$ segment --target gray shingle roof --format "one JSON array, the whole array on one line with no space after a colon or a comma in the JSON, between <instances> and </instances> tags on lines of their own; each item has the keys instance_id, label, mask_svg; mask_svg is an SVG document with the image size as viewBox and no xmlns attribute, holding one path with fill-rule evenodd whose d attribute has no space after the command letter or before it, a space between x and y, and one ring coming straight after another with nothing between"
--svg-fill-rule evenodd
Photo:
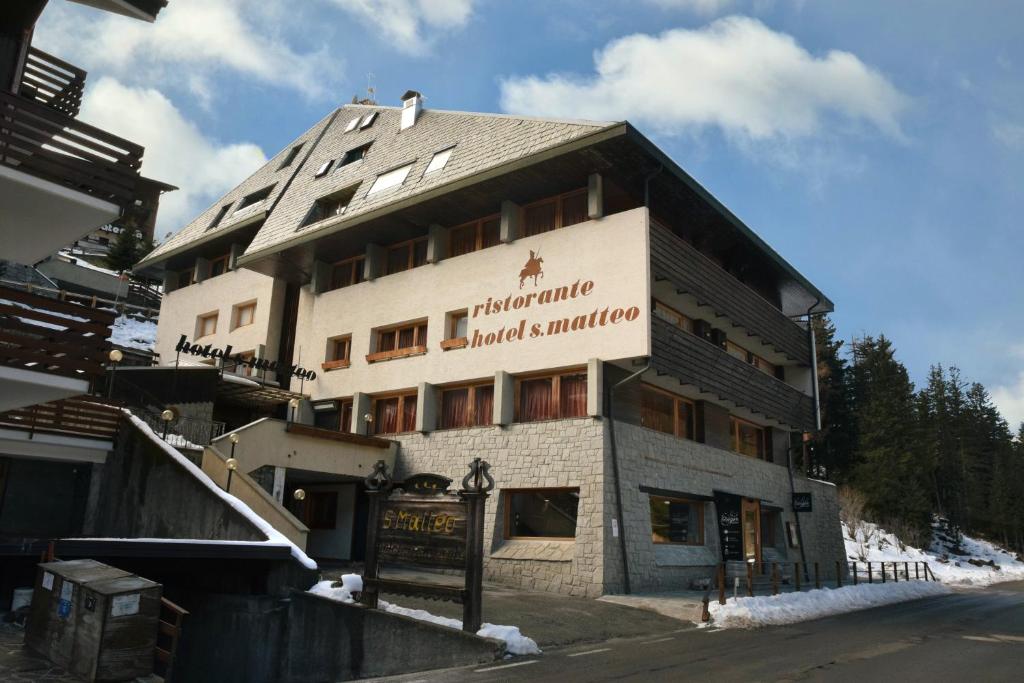
<instances>
[{"instance_id":1,"label":"gray shingle roof","mask_svg":"<svg viewBox=\"0 0 1024 683\"><path fill-rule=\"evenodd\" d=\"M245 254L271 250L299 233L338 229L349 219L450 182L520 159L614 125L606 122L569 121L424 109L413 127L399 131L401 108L361 105L345 105L326 117L149 255L139 266L153 263L212 234L223 234L272 205L272 209ZM352 186L358 186L340 224L301 226L317 199ZM403 185L366 196L377 175L409 163L413 164ZM340 159L347 151L372 142L365 159L339 168L336 164L327 175L315 179L314 174L327 161ZM271 196L259 206L232 216L239 198L275 183ZM423 175L434 153L455 146L444 169ZM351 119L378 111L377 119L367 128L344 132ZM307 143L291 167L277 170L286 153L298 142ZM226 218L215 229L207 230L219 209L230 201L233 207ZM326 125L327 129L282 195L288 179Z\"/></svg>"}]
</instances>

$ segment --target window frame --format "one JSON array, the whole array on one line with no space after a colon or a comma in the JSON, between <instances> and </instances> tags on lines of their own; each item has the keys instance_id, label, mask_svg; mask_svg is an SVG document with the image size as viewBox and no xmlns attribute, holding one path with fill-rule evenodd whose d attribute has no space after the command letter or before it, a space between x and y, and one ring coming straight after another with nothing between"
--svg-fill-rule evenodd
<instances>
[{"instance_id":1,"label":"window frame","mask_svg":"<svg viewBox=\"0 0 1024 683\"><path fill-rule=\"evenodd\" d=\"M361 254L333 263L331 267L329 286L327 291L331 291L355 285L365 281L364 275L365 259L365 254ZM352 269L348 284L336 285L337 280L336 275L338 268L351 264Z\"/></svg>"},{"instance_id":2,"label":"window frame","mask_svg":"<svg viewBox=\"0 0 1024 683\"><path fill-rule=\"evenodd\" d=\"M258 300L253 299L248 301L237 304L232 307L231 326L230 331L255 324L255 316ZM243 324L240 322L242 310L252 308L252 318L250 322Z\"/></svg>"},{"instance_id":3,"label":"window frame","mask_svg":"<svg viewBox=\"0 0 1024 683\"><path fill-rule=\"evenodd\" d=\"M515 488L501 489L503 508L503 538L507 541L574 542L578 536L579 520L579 503L582 499L579 486L565 486L563 487L549 487ZM511 532L512 496L539 492L541 491L547 492L570 493L575 493L577 498L577 512L576 523L573 536L514 536Z\"/></svg>"},{"instance_id":4,"label":"window frame","mask_svg":"<svg viewBox=\"0 0 1024 683\"><path fill-rule=\"evenodd\" d=\"M324 221L344 215L354 198L359 186L358 183L322 196L314 201L299 227L304 228ZM331 212L328 208L340 206L340 210L336 208ZM344 204L340 204L341 199L345 199Z\"/></svg>"},{"instance_id":5,"label":"window frame","mask_svg":"<svg viewBox=\"0 0 1024 683\"><path fill-rule=\"evenodd\" d=\"M196 333L195 337L197 340L209 336L216 335L219 318L219 310L217 310L197 315L196 320ZM205 322L211 319L213 320L213 329L209 332L204 332L205 328Z\"/></svg>"},{"instance_id":6,"label":"window frame","mask_svg":"<svg viewBox=\"0 0 1024 683\"><path fill-rule=\"evenodd\" d=\"M364 161L373 143L373 140L347 150L337 161L334 167L335 172L350 165ZM347 161L349 155L362 150L362 154L357 158Z\"/></svg>"},{"instance_id":7,"label":"window frame","mask_svg":"<svg viewBox=\"0 0 1024 683\"><path fill-rule=\"evenodd\" d=\"M205 229L209 230L219 226L224 219L228 214L234 202L233 201L221 206L209 225Z\"/></svg>"},{"instance_id":8,"label":"window frame","mask_svg":"<svg viewBox=\"0 0 1024 683\"><path fill-rule=\"evenodd\" d=\"M424 251L424 262L420 264L416 264L416 247L420 244L427 245L430 236L421 236L392 244L387 246L384 260L385 270L385 275L391 275L401 273L426 264L425 248ZM406 267L401 270L391 271L391 256L392 252L400 249L407 249L406 263Z\"/></svg>"},{"instance_id":9,"label":"window frame","mask_svg":"<svg viewBox=\"0 0 1024 683\"><path fill-rule=\"evenodd\" d=\"M469 251L456 255L460 256L496 246L500 243L500 227L501 213L495 213L450 228L448 232L448 254L454 254L454 246L456 239L456 232L461 230L472 229L474 233L473 241L474 247ZM498 221L498 240L495 244L489 245L484 245L484 224L493 221ZM454 258L457 256L450 256Z\"/></svg>"},{"instance_id":10,"label":"window frame","mask_svg":"<svg viewBox=\"0 0 1024 683\"><path fill-rule=\"evenodd\" d=\"M440 345L441 349L446 351L454 349L463 348L468 345L468 324L469 316L468 309L461 309L446 313L445 320L445 337L441 340ZM465 319L467 328L466 335L458 335L458 322Z\"/></svg>"},{"instance_id":11,"label":"window frame","mask_svg":"<svg viewBox=\"0 0 1024 683\"><path fill-rule=\"evenodd\" d=\"M488 380L477 382L439 387L438 404L438 431L457 429L492 426L493 422L494 380ZM444 394L450 392L467 390L466 424L459 426L442 426L444 414ZM488 386L492 391L492 422L484 423L479 422L476 415L476 390Z\"/></svg>"},{"instance_id":12,"label":"window frame","mask_svg":"<svg viewBox=\"0 0 1024 683\"><path fill-rule=\"evenodd\" d=\"M289 151L276 170L280 170L291 166L294 162L306 142L301 142L298 144L293 146Z\"/></svg>"},{"instance_id":13,"label":"window frame","mask_svg":"<svg viewBox=\"0 0 1024 683\"><path fill-rule=\"evenodd\" d=\"M652 506L656 500L672 503L683 503L697 507L697 524L698 538L695 542L687 541L683 542L679 541L664 540L660 541L654 539L655 532L653 515L649 510L649 519L651 527L651 542L655 545L702 547L706 545L705 530L705 509L707 501L649 493L649 505Z\"/></svg>"},{"instance_id":14,"label":"window frame","mask_svg":"<svg viewBox=\"0 0 1024 683\"><path fill-rule=\"evenodd\" d=\"M228 253L209 260L209 278L217 277L230 272L229 266L230 264L230 253ZM218 264L223 263L224 270L219 273L214 273L215 264Z\"/></svg>"},{"instance_id":15,"label":"window frame","mask_svg":"<svg viewBox=\"0 0 1024 683\"><path fill-rule=\"evenodd\" d=\"M260 204L268 199L277 183L272 184L250 193L242 197L231 216L238 215L238 214ZM263 195L256 199L252 199L257 195Z\"/></svg>"},{"instance_id":16,"label":"window frame","mask_svg":"<svg viewBox=\"0 0 1024 683\"><path fill-rule=\"evenodd\" d=\"M373 333L374 351L366 355L366 363L372 363L415 355L421 355L427 353L427 342L429 335L428 318L423 318L416 321L374 329ZM402 332L411 329L413 329L413 342L412 346L402 347L398 346ZM386 350L381 350L381 339L387 335L394 335L394 345L392 349Z\"/></svg>"},{"instance_id":17,"label":"window frame","mask_svg":"<svg viewBox=\"0 0 1024 683\"><path fill-rule=\"evenodd\" d=\"M564 206L566 199L574 197L578 195L586 195L589 191L587 187L583 187L539 200L523 205L520 209L520 224L523 230L523 236L528 237L542 234L569 226L565 224L564 211ZM526 217L528 209L533 209L553 202L555 206L554 226L549 230L540 232L526 233L527 226ZM584 221L580 221L580 223L590 220L589 217ZM575 225L579 223L573 223L569 225Z\"/></svg>"},{"instance_id":18,"label":"window frame","mask_svg":"<svg viewBox=\"0 0 1024 683\"><path fill-rule=\"evenodd\" d=\"M586 379L588 391L590 378L585 365L577 368L559 371L554 373L550 372L529 373L515 376L514 381L514 423L540 422L565 419L577 419L590 416L586 412L582 415L576 416L563 416L561 408L561 378L568 376L582 375ZM548 379L552 380L551 389L551 411L553 415L538 420L522 421L521 416L521 385L523 381L543 380Z\"/></svg>"},{"instance_id":19,"label":"window frame","mask_svg":"<svg viewBox=\"0 0 1024 683\"><path fill-rule=\"evenodd\" d=\"M696 441L696 402L692 399L684 397L646 382L641 382L641 391L648 390L665 396L673 400L673 431L670 435L680 438ZM680 433L681 420L679 412L681 402L689 407L689 423L686 428L690 435ZM642 427L665 434L669 433L641 424ZM641 419L643 415L642 404L641 405Z\"/></svg>"},{"instance_id":20,"label":"window frame","mask_svg":"<svg viewBox=\"0 0 1024 683\"><path fill-rule=\"evenodd\" d=\"M441 171L446 167L457 145L456 144L434 152L423 173L424 177L429 174ZM447 152L447 155L442 163L436 168L431 168L437 158Z\"/></svg>"},{"instance_id":21,"label":"window frame","mask_svg":"<svg viewBox=\"0 0 1024 683\"><path fill-rule=\"evenodd\" d=\"M369 196L395 188L404 185L412 168L415 163L415 160L409 162L395 167L387 171L378 174L371 185L366 194ZM393 184L378 187L378 183L384 178L405 170L400 181Z\"/></svg>"},{"instance_id":22,"label":"window frame","mask_svg":"<svg viewBox=\"0 0 1024 683\"><path fill-rule=\"evenodd\" d=\"M328 339L328 346L325 359L322 365L322 369L326 371L336 369L341 369L350 367L351 363L352 339L352 334L343 334ZM344 353L339 356L338 351L339 344L344 347Z\"/></svg>"},{"instance_id":23,"label":"window frame","mask_svg":"<svg viewBox=\"0 0 1024 683\"><path fill-rule=\"evenodd\" d=\"M652 312L656 314L660 311L665 318L676 318L679 320L666 320L678 328L692 334L694 333L693 323L694 319L668 304L655 297L653 299Z\"/></svg>"},{"instance_id":24,"label":"window frame","mask_svg":"<svg viewBox=\"0 0 1024 683\"><path fill-rule=\"evenodd\" d=\"M373 417L372 428L373 435L407 434L416 432L414 423L411 429L400 429L406 425L402 424L405 413L405 403L411 399L415 404L418 400L418 392L414 390L401 392L394 392L371 397L371 406L370 413ZM388 400L398 399L398 409L399 431L395 432L382 432L378 431L377 409L379 401L388 401ZM416 415L418 416L419 407L417 404L416 409Z\"/></svg>"},{"instance_id":25,"label":"window frame","mask_svg":"<svg viewBox=\"0 0 1024 683\"><path fill-rule=\"evenodd\" d=\"M762 426L731 414L730 417L730 427L732 451L737 454L746 457L767 461L766 436L766 428ZM759 451L757 455L750 455L741 451L739 448L740 440L739 436L741 424L754 428L758 434Z\"/></svg>"}]
</instances>

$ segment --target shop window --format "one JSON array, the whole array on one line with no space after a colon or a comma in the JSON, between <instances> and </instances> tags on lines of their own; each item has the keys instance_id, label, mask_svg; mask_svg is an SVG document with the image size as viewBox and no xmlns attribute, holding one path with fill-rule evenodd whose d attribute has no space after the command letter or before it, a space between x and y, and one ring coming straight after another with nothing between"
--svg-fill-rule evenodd
<instances>
[{"instance_id":1,"label":"shop window","mask_svg":"<svg viewBox=\"0 0 1024 683\"><path fill-rule=\"evenodd\" d=\"M233 307L232 318L232 330L237 328L246 326L254 323L255 313L257 302L255 301L237 305Z\"/></svg>"},{"instance_id":2,"label":"shop window","mask_svg":"<svg viewBox=\"0 0 1024 683\"><path fill-rule=\"evenodd\" d=\"M694 439L694 415L693 402L645 384L640 386L640 422L642 426L665 433L689 439Z\"/></svg>"},{"instance_id":3,"label":"shop window","mask_svg":"<svg viewBox=\"0 0 1024 683\"><path fill-rule=\"evenodd\" d=\"M761 539L761 544L762 548L773 548L778 547L779 537L779 527L781 527L781 521L780 514L775 511L766 511L762 510L760 523Z\"/></svg>"},{"instance_id":4,"label":"shop window","mask_svg":"<svg viewBox=\"0 0 1024 683\"><path fill-rule=\"evenodd\" d=\"M425 264L427 255L427 237L422 237L396 244L389 247L387 253L387 275L405 271Z\"/></svg>"},{"instance_id":5,"label":"shop window","mask_svg":"<svg viewBox=\"0 0 1024 683\"><path fill-rule=\"evenodd\" d=\"M218 317L218 311L206 314L197 317L196 332L196 339L211 335L216 333Z\"/></svg>"},{"instance_id":6,"label":"shop window","mask_svg":"<svg viewBox=\"0 0 1024 683\"><path fill-rule=\"evenodd\" d=\"M373 402L373 430L375 434L391 434L415 431L416 423L417 399L416 392L394 396L377 398Z\"/></svg>"},{"instance_id":7,"label":"shop window","mask_svg":"<svg viewBox=\"0 0 1024 683\"><path fill-rule=\"evenodd\" d=\"M505 538L510 539L574 539L576 532L579 498L579 489L531 489L527 490L508 490L504 492L505 512Z\"/></svg>"},{"instance_id":8,"label":"shop window","mask_svg":"<svg viewBox=\"0 0 1024 683\"><path fill-rule=\"evenodd\" d=\"M563 418L582 417L587 414L587 373L572 372L553 376L518 379L516 383L518 422L527 422Z\"/></svg>"},{"instance_id":9,"label":"shop window","mask_svg":"<svg viewBox=\"0 0 1024 683\"><path fill-rule=\"evenodd\" d=\"M322 365L322 369L327 370L349 367L351 362L351 335L344 335L329 339L326 357L325 361Z\"/></svg>"},{"instance_id":10,"label":"shop window","mask_svg":"<svg viewBox=\"0 0 1024 683\"><path fill-rule=\"evenodd\" d=\"M649 499L652 534L652 541L658 544L704 545L704 502L680 498L672 498L650 495Z\"/></svg>"},{"instance_id":11,"label":"shop window","mask_svg":"<svg viewBox=\"0 0 1024 683\"><path fill-rule=\"evenodd\" d=\"M494 392L493 384L483 384L463 387L446 388L441 391L441 413L439 423L441 429L448 429L490 425L492 423Z\"/></svg>"},{"instance_id":12,"label":"shop window","mask_svg":"<svg viewBox=\"0 0 1024 683\"><path fill-rule=\"evenodd\" d=\"M692 333L694 331L693 320L659 300L654 300L654 310L655 314L671 323L682 330Z\"/></svg>"},{"instance_id":13,"label":"shop window","mask_svg":"<svg viewBox=\"0 0 1024 683\"><path fill-rule=\"evenodd\" d=\"M765 428L735 417L730 416L730 427L732 434L733 451L743 455L760 459L765 459Z\"/></svg>"},{"instance_id":14,"label":"shop window","mask_svg":"<svg viewBox=\"0 0 1024 683\"><path fill-rule=\"evenodd\" d=\"M559 228L566 227L588 220L588 195L586 189L581 189L536 202L523 207L522 220L523 236L532 236Z\"/></svg>"},{"instance_id":15,"label":"shop window","mask_svg":"<svg viewBox=\"0 0 1024 683\"><path fill-rule=\"evenodd\" d=\"M335 530L337 517L338 495L337 491L309 491L304 502L304 523L312 530Z\"/></svg>"},{"instance_id":16,"label":"shop window","mask_svg":"<svg viewBox=\"0 0 1024 683\"><path fill-rule=\"evenodd\" d=\"M330 290L338 289L363 282L365 255L359 255L336 263L332 266L330 286Z\"/></svg>"},{"instance_id":17,"label":"shop window","mask_svg":"<svg viewBox=\"0 0 1024 683\"><path fill-rule=\"evenodd\" d=\"M450 230L449 256L454 257L500 244L500 216L494 215L455 227Z\"/></svg>"}]
</instances>

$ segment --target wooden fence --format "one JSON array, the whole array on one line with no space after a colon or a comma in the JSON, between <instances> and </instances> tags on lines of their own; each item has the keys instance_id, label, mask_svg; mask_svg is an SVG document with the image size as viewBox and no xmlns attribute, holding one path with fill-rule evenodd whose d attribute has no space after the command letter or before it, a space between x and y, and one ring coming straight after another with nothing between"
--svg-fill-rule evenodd
<instances>
[{"instance_id":1,"label":"wooden fence","mask_svg":"<svg viewBox=\"0 0 1024 683\"><path fill-rule=\"evenodd\" d=\"M33 433L46 433L112 439L117 432L122 413L119 408L95 397L83 395L78 397L39 404L0 413L0 427L19 429Z\"/></svg>"},{"instance_id":2,"label":"wooden fence","mask_svg":"<svg viewBox=\"0 0 1024 683\"><path fill-rule=\"evenodd\" d=\"M27 56L18 92L19 96L31 99L74 118L79 113L87 72L82 69L34 47L30 47Z\"/></svg>"}]
</instances>

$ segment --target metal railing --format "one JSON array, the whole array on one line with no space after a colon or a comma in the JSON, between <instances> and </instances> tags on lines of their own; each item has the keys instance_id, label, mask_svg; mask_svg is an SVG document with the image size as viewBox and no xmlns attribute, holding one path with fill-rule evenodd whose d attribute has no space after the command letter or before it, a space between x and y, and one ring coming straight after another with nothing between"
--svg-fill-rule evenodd
<instances>
[{"instance_id":1,"label":"metal railing","mask_svg":"<svg viewBox=\"0 0 1024 683\"><path fill-rule=\"evenodd\" d=\"M73 117L78 115L82 99L87 72L82 69L34 47L30 47L27 56L18 92L20 96L28 98Z\"/></svg>"},{"instance_id":2,"label":"metal railing","mask_svg":"<svg viewBox=\"0 0 1024 683\"><path fill-rule=\"evenodd\" d=\"M60 301L78 302L83 306L94 308L107 308L122 314L134 314L147 319L157 318L159 313L159 302L162 295L156 289L132 283L132 287L139 287L147 292L146 296L155 298L157 306L153 307L139 305L92 295L81 294L65 290L5 279L0 279L0 288L5 287L25 291L29 293L39 293Z\"/></svg>"}]
</instances>

